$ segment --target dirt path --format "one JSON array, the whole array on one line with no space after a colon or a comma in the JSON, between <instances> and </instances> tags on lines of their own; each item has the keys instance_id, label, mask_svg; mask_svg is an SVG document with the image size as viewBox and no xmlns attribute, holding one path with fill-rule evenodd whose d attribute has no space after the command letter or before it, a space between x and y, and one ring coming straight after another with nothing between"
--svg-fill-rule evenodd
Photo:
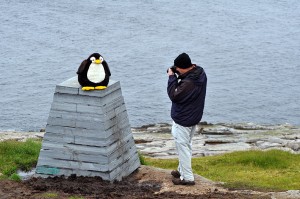
<instances>
[{"instance_id":1,"label":"dirt path","mask_svg":"<svg viewBox=\"0 0 300 199\"><path fill-rule=\"evenodd\" d=\"M174 186L171 181L170 171L146 166L142 166L141 168L125 179L121 182L111 183L103 181L97 177L92 178L86 177L70 177L66 179L60 177L48 179L37 178L33 178L27 181L21 183L5 180L0 182L0 199L13 198L47 198L47 194L55 194L50 198L67 198L74 196L85 198L136 198L205 198L213 198L235 199L233 198L246 199L261 198L266 199L272 196L268 193L263 193L248 191L229 191L219 186L215 183L196 175L196 186Z\"/></svg>"}]
</instances>

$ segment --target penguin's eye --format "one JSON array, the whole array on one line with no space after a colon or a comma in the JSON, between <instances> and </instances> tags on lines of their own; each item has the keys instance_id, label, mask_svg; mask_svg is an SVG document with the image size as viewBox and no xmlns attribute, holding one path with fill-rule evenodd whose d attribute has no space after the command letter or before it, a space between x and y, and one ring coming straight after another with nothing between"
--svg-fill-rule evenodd
<instances>
[{"instance_id":1,"label":"penguin's eye","mask_svg":"<svg viewBox=\"0 0 300 199\"><path fill-rule=\"evenodd\" d=\"M101 62L105 59L104 58L100 56L100 58L98 58L102 61Z\"/></svg>"},{"instance_id":2,"label":"penguin's eye","mask_svg":"<svg viewBox=\"0 0 300 199\"><path fill-rule=\"evenodd\" d=\"M94 57L91 57L90 59L92 62L96 60Z\"/></svg>"}]
</instances>

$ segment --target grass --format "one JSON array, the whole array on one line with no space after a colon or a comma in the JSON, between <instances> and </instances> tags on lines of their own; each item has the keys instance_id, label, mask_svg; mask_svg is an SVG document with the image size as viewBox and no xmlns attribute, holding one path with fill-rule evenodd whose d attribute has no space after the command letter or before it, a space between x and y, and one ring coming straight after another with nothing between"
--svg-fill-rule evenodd
<instances>
[{"instance_id":1,"label":"grass","mask_svg":"<svg viewBox=\"0 0 300 199\"><path fill-rule=\"evenodd\" d=\"M3 175L2 174L1 178L10 178L10 179L19 181L20 179L18 175L16 173L18 169L25 171L28 171L32 169L36 165L41 146L41 141L30 139L29 139L25 142L20 142L13 140L9 140L1 142L0 143L0 171Z\"/></svg>"},{"instance_id":2,"label":"grass","mask_svg":"<svg viewBox=\"0 0 300 199\"><path fill-rule=\"evenodd\" d=\"M41 198L46 198L44 199L49 198L49 199L52 198L56 198L60 195L59 194L52 192L48 192L41 194Z\"/></svg>"},{"instance_id":3,"label":"grass","mask_svg":"<svg viewBox=\"0 0 300 199\"><path fill-rule=\"evenodd\" d=\"M296 155L291 153L278 150L270 150L268 151L249 151L235 152L221 155L205 157L193 158L192 162L194 173L198 174L214 181L224 182L226 187L237 189L247 189L271 191L296 190L300 190L300 154ZM0 173L4 174L0 178L5 179L10 179L18 181L21 179L16 173L18 169L29 171L36 165L41 146L41 141L29 139L25 142L20 142L11 140L2 142L0 142ZM167 169L176 169L178 164L178 159L153 159L139 154L141 163L147 165Z\"/></svg>"},{"instance_id":4,"label":"grass","mask_svg":"<svg viewBox=\"0 0 300 199\"><path fill-rule=\"evenodd\" d=\"M51 199L62 198L60 194L55 192L47 192L42 194L41 194L37 196L38 198L45 199ZM80 196L72 196L68 197L68 199L84 199L84 197Z\"/></svg>"},{"instance_id":5,"label":"grass","mask_svg":"<svg viewBox=\"0 0 300 199\"><path fill-rule=\"evenodd\" d=\"M21 181L21 177L16 173L12 173L14 174L10 175L9 179L15 181L20 182Z\"/></svg>"},{"instance_id":6,"label":"grass","mask_svg":"<svg viewBox=\"0 0 300 199\"><path fill-rule=\"evenodd\" d=\"M198 174L212 180L224 182L226 187L237 189L249 189L265 191L300 190L300 155L292 154L288 152L277 150L271 150L269 151L251 151L235 152L227 154L215 156L195 158L192 161L194 173ZM168 169L177 169L178 161L173 159L169 160L161 160L149 158L145 158L145 164L153 166Z\"/></svg>"},{"instance_id":7,"label":"grass","mask_svg":"<svg viewBox=\"0 0 300 199\"><path fill-rule=\"evenodd\" d=\"M138 153L138 154L141 165L146 165L146 161L144 156L139 152Z\"/></svg>"},{"instance_id":8,"label":"grass","mask_svg":"<svg viewBox=\"0 0 300 199\"><path fill-rule=\"evenodd\" d=\"M44 199L55 199L62 198L62 197L59 193L53 192L45 192L47 193L43 193L36 196L37 198ZM69 197L67 198L69 199L85 199L81 196L71 196ZM65 198L64 196L63 198Z\"/></svg>"}]
</instances>

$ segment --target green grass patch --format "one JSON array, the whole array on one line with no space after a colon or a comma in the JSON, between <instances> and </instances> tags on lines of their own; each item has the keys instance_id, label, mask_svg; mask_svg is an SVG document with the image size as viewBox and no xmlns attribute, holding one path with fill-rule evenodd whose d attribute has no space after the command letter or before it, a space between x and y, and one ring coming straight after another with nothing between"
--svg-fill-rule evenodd
<instances>
[{"instance_id":1,"label":"green grass patch","mask_svg":"<svg viewBox=\"0 0 300 199\"><path fill-rule=\"evenodd\" d=\"M67 199L84 199L84 197L78 196L72 196Z\"/></svg>"},{"instance_id":2,"label":"green grass patch","mask_svg":"<svg viewBox=\"0 0 300 199\"><path fill-rule=\"evenodd\" d=\"M0 142L0 173L4 174L3 175L2 178L7 178L16 179L16 173L18 169L25 171L28 171L35 167L41 147L41 141L37 140L30 139L25 142L20 142L13 140L9 140L2 142Z\"/></svg>"},{"instance_id":3,"label":"green grass patch","mask_svg":"<svg viewBox=\"0 0 300 199\"><path fill-rule=\"evenodd\" d=\"M66 198L66 197L67 196L62 196L62 194L55 192L44 192L46 193L42 193L35 195L34 194L34 198L45 199L55 199ZM84 199L84 197L77 195L79 196L73 195L75 196L71 196L67 197L69 199Z\"/></svg>"},{"instance_id":4,"label":"green grass patch","mask_svg":"<svg viewBox=\"0 0 300 199\"><path fill-rule=\"evenodd\" d=\"M147 165L147 163L144 156L139 152L138 151L139 158L141 165Z\"/></svg>"},{"instance_id":5,"label":"green grass patch","mask_svg":"<svg viewBox=\"0 0 300 199\"><path fill-rule=\"evenodd\" d=\"M277 150L271 150L269 151L249 151L235 152L223 155L195 158L193 158L192 162L194 173L198 174L214 181L218 181L225 182L225 186L229 188L240 189L250 189L270 191L271 190L275 191L290 190L300 190L300 155L292 154L288 152ZM177 160L172 159L168 160L144 158L148 165L168 169L176 169L178 164Z\"/></svg>"},{"instance_id":6,"label":"green grass patch","mask_svg":"<svg viewBox=\"0 0 300 199\"><path fill-rule=\"evenodd\" d=\"M207 157L193 158L192 162L194 173L198 174L214 181L225 182L226 187L237 189L248 189L272 191L293 190L300 190L300 155L292 154L291 153L278 150L271 150L269 151L245 151ZM18 169L28 171L35 167L37 162L39 153L41 148L41 141L29 139L25 142L20 142L11 140L2 142L0 142L0 174L1 172L0 179L5 179L20 180L20 177L16 173ZM176 169L178 165L178 159L153 159L139 154L141 164L168 169Z\"/></svg>"},{"instance_id":7,"label":"green grass patch","mask_svg":"<svg viewBox=\"0 0 300 199\"><path fill-rule=\"evenodd\" d=\"M14 174L10 175L9 179L15 181L19 181L17 182L21 181L21 177L16 173L12 173Z\"/></svg>"},{"instance_id":8,"label":"green grass patch","mask_svg":"<svg viewBox=\"0 0 300 199\"><path fill-rule=\"evenodd\" d=\"M57 199L55 198L60 198L58 193L52 192L44 192L46 193L39 194L36 196L37 198L46 199L55 199L53 198Z\"/></svg>"}]
</instances>

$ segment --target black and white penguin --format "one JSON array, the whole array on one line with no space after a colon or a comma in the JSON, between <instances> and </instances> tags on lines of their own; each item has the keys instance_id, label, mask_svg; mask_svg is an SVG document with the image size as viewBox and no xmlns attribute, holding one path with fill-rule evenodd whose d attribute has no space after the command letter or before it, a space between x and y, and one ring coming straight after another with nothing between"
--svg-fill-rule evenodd
<instances>
[{"instance_id":1,"label":"black and white penguin","mask_svg":"<svg viewBox=\"0 0 300 199\"><path fill-rule=\"evenodd\" d=\"M110 70L107 63L102 56L98 53L94 53L87 58L89 59L84 60L79 67L77 72L78 76L78 81L82 87L82 90L101 90L106 88L109 82L109 79L111 75Z\"/></svg>"}]
</instances>

